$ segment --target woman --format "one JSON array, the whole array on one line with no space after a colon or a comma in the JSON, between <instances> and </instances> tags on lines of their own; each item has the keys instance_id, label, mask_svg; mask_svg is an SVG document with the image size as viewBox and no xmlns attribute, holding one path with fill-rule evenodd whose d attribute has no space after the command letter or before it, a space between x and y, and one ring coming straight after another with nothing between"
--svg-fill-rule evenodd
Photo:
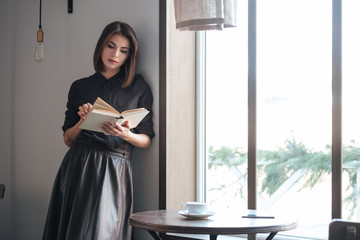
<instances>
[{"instance_id":1,"label":"woman","mask_svg":"<svg viewBox=\"0 0 360 240\"><path fill-rule=\"evenodd\" d=\"M138 48L138 43L134 31L128 24L121 22L113 22L105 27L97 43L93 60L95 71L93 75L76 81L71 85L68 96L67 108L63 127L65 144L70 147L63 160L55 180L49 207L43 238L51 240L62 239L72 240L97 239L102 240L109 239L130 240L132 231L128 221L133 209L133 193L131 162L131 154L134 147L145 148L149 146L154 135L152 117L152 105L153 99L150 87L141 76L135 73L136 59ZM105 123L101 126L105 133L83 130L79 127L86 117L97 97L104 100L120 112L127 109L143 107L151 111L136 128L130 130L128 122L124 125Z\"/></svg>"}]
</instances>

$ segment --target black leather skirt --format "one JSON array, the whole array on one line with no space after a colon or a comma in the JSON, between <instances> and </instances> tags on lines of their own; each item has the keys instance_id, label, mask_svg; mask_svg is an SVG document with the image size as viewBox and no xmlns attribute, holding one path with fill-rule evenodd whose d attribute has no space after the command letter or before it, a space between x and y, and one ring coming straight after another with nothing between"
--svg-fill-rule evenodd
<instances>
[{"instance_id":1,"label":"black leather skirt","mask_svg":"<svg viewBox=\"0 0 360 240\"><path fill-rule=\"evenodd\" d=\"M49 208L44 231L43 239L48 240L111 240L115 239L122 240L130 240L132 231L131 227L128 222L130 216L133 211L133 188L131 162L130 163L131 152L123 151L114 152L86 143L76 142L69 150L65 156L55 180L50 201Z\"/></svg>"}]
</instances>

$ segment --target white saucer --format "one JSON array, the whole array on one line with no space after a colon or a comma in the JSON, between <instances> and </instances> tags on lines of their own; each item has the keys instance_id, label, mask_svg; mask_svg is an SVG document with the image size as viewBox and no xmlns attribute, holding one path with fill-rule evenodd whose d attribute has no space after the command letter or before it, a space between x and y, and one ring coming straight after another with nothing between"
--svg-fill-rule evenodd
<instances>
[{"instance_id":1,"label":"white saucer","mask_svg":"<svg viewBox=\"0 0 360 240\"><path fill-rule=\"evenodd\" d=\"M215 214L215 212L208 211L204 213L200 214L194 213L189 213L186 211L181 210L181 211L177 212L181 215L186 217L190 219L204 219L209 217Z\"/></svg>"}]
</instances>

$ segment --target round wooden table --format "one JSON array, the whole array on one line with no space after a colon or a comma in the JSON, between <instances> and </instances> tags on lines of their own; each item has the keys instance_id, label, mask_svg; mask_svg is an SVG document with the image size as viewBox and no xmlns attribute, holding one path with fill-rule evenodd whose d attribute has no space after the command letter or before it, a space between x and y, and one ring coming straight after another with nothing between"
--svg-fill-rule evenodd
<instances>
[{"instance_id":1,"label":"round wooden table","mask_svg":"<svg viewBox=\"0 0 360 240\"><path fill-rule=\"evenodd\" d=\"M130 219L130 223L133 227L146 230L157 240L166 240L166 233L197 234L209 234L211 240L216 240L218 235L243 234L270 233L266 240L274 239L273 238L279 231L285 231L293 229L297 227L297 221L293 219L281 217L273 216L252 217L252 216L230 213L218 213L206 219L189 219L179 214L178 210L156 210L152 211L140 212L131 215Z\"/></svg>"}]
</instances>

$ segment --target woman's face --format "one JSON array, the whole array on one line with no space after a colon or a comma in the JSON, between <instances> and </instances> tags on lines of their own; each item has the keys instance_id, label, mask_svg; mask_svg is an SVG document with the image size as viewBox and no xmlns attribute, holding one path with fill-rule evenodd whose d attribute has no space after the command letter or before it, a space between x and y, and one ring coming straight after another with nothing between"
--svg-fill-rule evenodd
<instances>
[{"instance_id":1,"label":"woman's face","mask_svg":"<svg viewBox=\"0 0 360 240\"><path fill-rule=\"evenodd\" d=\"M128 58L130 49L130 43L128 39L122 35L118 34L113 34L105 45L104 49L102 50L101 57L102 60L104 65L104 72L108 74L115 74L119 72L120 68Z\"/></svg>"}]
</instances>

